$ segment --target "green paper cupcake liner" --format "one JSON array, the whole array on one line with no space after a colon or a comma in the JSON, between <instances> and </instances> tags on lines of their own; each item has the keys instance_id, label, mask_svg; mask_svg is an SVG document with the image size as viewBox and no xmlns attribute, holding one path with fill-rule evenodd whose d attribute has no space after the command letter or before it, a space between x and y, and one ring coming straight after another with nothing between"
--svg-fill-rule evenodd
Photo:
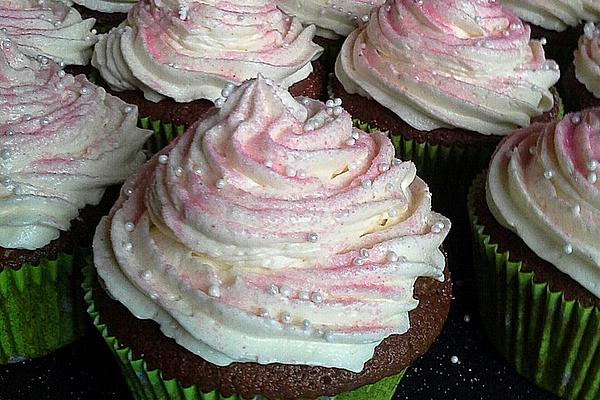
<instances>
[{"instance_id":1,"label":"green paper cupcake liner","mask_svg":"<svg viewBox=\"0 0 600 400\"><path fill-rule=\"evenodd\" d=\"M186 387L175 379L165 379L161 371L157 369L150 370L143 358L134 359L132 350L128 347L123 347L115 337L111 336L107 326L102 322L101 317L95 307L92 284L96 277L95 269L90 265L86 265L84 269L84 281L82 287L85 293L84 297L88 307L87 312L92 319L95 327L102 336L114 355L126 381L129 390L135 400L267 400L264 396L258 395L251 399L245 399L241 396L236 394L228 396L221 394L216 390L204 394L196 385ZM398 374L383 379L373 384L363 386L353 391L331 396L321 396L317 400L388 400L392 398L398 384L405 372L405 369Z\"/></svg>"},{"instance_id":2,"label":"green paper cupcake liner","mask_svg":"<svg viewBox=\"0 0 600 400\"><path fill-rule=\"evenodd\" d=\"M480 312L484 327L495 348L519 373L543 388L567 399L580 399L591 400L600 398L600 310L596 307L585 307L575 300L566 300L563 293L551 291L547 283L537 283L532 272L523 272L522 263L511 259L509 252L500 253L497 246L485 231L485 227L480 224L474 208L475 192L472 188L468 197L468 207L474 246L474 266L477 282ZM473 188L486 176L483 172L475 181Z\"/></svg>"},{"instance_id":3,"label":"green paper cupcake liner","mask_svg":"<svg viewBox=\"0 0 600 400\"><path fill-rule=\"evenodd\" d=\"M0 364L16 362L44 355L73 341L82 336L84 331L84 307L81 301L80 282L80 268L85 250L78 249L72 256L61 252L55 260L43 260L36 266L26 264L17 270L7 269L0 272Z\"/></svg>"},{"instance_id":4,"label":"green paper cupcake liner","mask_svg":"<svg viewBox=\"0 0 600 400\"><path fill-rule=\"evenodd\" d=\"M144 150L152 154L157 153L174 139L178 136L182 136L186 129L186 127L182 125L175 125L169 122L162 122L159 120L153 120L148 117L139 118L139 127L152 130L154 133L147 141L144 146Z\"/></svg>"}]
</instances>

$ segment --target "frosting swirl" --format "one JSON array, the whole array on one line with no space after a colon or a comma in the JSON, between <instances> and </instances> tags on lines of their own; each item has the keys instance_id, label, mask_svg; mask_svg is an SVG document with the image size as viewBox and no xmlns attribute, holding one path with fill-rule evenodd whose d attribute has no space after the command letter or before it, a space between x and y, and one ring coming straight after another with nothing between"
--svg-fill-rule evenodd
<instances>
[{"instance_id":1,"label":"frosting swirl","mask_svg":"<svg viewBox=\"0 0 600 400\"><path fill-rule=\"evenodd\" d=\"M583 21L600 21L600 3L596 0L500 0L503 5L515 11L519 17L526 21L550 30L559 31L563 31L570 26L573 27L578 25Z\"/></svg>"},{"instance_id":2,"label":"frosting swirl","mask_svg":"<svg viewBox=\"0 0 600 400\"><path fill-rule=\"evenodd\" d=\"M419 303L412 297L414 281L422 275L443 281L444 257L439 248L449 229L449 220L431 211L431 196L425 183L417 177L413 163L393 161L394 147L383 133L367 134L352 127L351 117L333 100L328 107L318 101L300 97L298 101L260 77L235 89L219 112L192 126L185 134L152 159L124 187L131 189L130 196L124 195L98 227L94 243L95 265L109 292L139 317L156 319L165 334L208 361L221 366L240 361L318 365L360 371L377 346L387 335L406 332L410 326L408 314Z\"/></svg>"},{"instance_id":3,"label":"frosting swirl","mask_svg":"<svg viewBox=\"0 0 600 400\"><path fill-rule=\"evenodd\" d=\"M347 36L357 27L359 23L368 21L368 16L371 9L384 3L386 0L307 0L303 1L291 0L277 0L277 4L286 14L297 16L304 25L314 24L317 28L316 34L325 38L335 39L341 36Z\"/></svg>"},{"instance_id":4,"label":"frosting swirl","mask_svg":"<svg viewBox=\"0 0 600 400\"><path fill-rule=\"evenodd\" d=\"M345 41L336 63L336 75L348 92L370 97L391 110L416 129L427 131L442 127L458 127L486 134L506 134L516 127L529 125L531 117L537 116L552 108L553 98L549 89L559 78L558 65L553 61L546 61L541 44L531 39L529 27L523 25L517 17L497 4L472 0L447 0L418 2L411 0L394 0L372 11L369 23L353 32Z\"/></svg>"},{"instance_id":5,"label":"frosting swirl","mask_svg":"<svg viewBox=\"0 0 600 400\"><path fill-rule=\"evenodd\" d=\"M492 159L487 182L487 201L490 209L499 223L518 234L530 249L578 282L596 296L600 297L600 197L600 184L598 180L600 153L600 108L595 108L576 114L567 115L560 123L535 124L526 129L519 130L504 139Z\"/></svg>"},{"instance_id":6,"label":"frosting swirl","mask_svg":"<svg viewBox=\"0 0 600 400\"><path fill-rule=\"evenodd\" d=\"M574 53L574 64L576 77L595 97L600 98L600 30L594 23L590 22L584 26L584 33L579 40L579 44Z\"/></svg>"},{"instance_id":7,"label":"frosting swirl","mask_svg":"<svg viewBox=\"0 0 600 400\"><path fill-rule=\"evenodd\" d=\"M85 65L89 63L94 45L97 41L97 37L91 30L95 22L94 18L83 20L76 10L59 1L51 0L40 1L36 0L0 0L0 25L19 48L21 52L33 57L43 56L72 65Z\"/></svg>"},{"instance_id":8,"label":"frosting swirl","mask_svg":"<svg viewBox=\"0 0 600 400\"><path fill-rule=\"evenodd\" d=\"M214 100L220 97L222 87L229 82L237 84L262 73L284 88L304 79L313 71L310 61L320 56L322 49L312 41L314 34L314 27L303 28L297 19L288 17L278 10L273 1L259 0L248 0L241 2L194 1L180 2L172 0L142 0L129 12L127 21L101 38L96 46L92 64L99 69L102 76L113 89L119 91L141 89L147 99L157 102L165 97L170 97L179 102L186 102L198 99Z\"/></svg>"},{"instance_id":9,"label":"frosting swirl","mask_svg":"<svg viewBox=\"0 0 600 400\"><path fill-rule=\"evenodd\" d=\"M88 204L96 205L100 200L106 187L123 181L145 159L139 151L150 132L137 128L137 110L89 83L83 75L72 77L47 60L43 65L21 54L15 46L6 46L11 42L0 32L0 247L34 249L44 246L59 236L59 230L69 230L70 221L78 215L78 210Z\"/></svg>"}]
</instances>

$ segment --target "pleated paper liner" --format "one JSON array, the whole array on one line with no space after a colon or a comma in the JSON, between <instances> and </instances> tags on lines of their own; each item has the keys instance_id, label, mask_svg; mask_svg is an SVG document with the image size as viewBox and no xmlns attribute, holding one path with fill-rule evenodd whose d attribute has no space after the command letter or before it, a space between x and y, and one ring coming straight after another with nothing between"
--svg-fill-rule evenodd
<instances>
[{"instance_id":1,"label":"pleated paper liner","mask_svg":"<svg viewBox=\"0 0 600 400\"><path fill-rule=\"evenodd\" d=\"M185 131L186 127L182 125L174 125L168 122L164 123L158 120L152 120L148 117L139 118L139 127L146 129L151 129L154 133L147 141L144 146L144 150L145 150L153 154L158 152L174 139L178 136L182 136Z\"/></svg>"},{"instance_id":2,"label":"pleated paper liner","mask_svg":"<svg viewBox=\"0 0 600 400\"><path fill-rule=\"evenodd\" d=\"M521 262L511 259L509 252L500 253L494 241L485 231L485 227L481 225L475 211L475 187L482 184L486 173L482 173L475 181L468 196L468 207L474 246L474 265L477 281L480 313L485 330L497 350L519 373L543 388L567 399L600 400L600 310L596 307L585 307L575 300L566 300L563 293L551 291L546 283L537 283L532 272L524 272Z\"/></svg>"},{"instance_id":3,"label":"pleated paper liner","mask_svg":"<svg viewBox=\"0 0 600 400\"><path fill-rule=\"evenodd\" d=\"M80 275L81 271L80 266L85 250L78 249L72 256L61 252L55 260L44 259L36 266L26 264L17 270L5 269L0 272L0 364L17 362L47 354L79 338L84 333L84 307L81 301Z\"/></svg>"},{"instance_id":4,"label":"pleated paper liner","mask_svg":"<svg viewBox=\"0 0 600 400\"><path fill-rule=\"evenodd\" d=\"M94 301L93 283L96 278L96 272L92 265L86 265L84 269L84 281L82 286L85 293L85 300L88 306L87 311L98 331L102 336L114 355L124 376L129 389L135 400L268 400L259 394L252 399L243 398L239 395L224 396L216 390L206 393L201 392L197 386L184 387L177 379L165 379L159 369L150 370L143 358L134 359L132 350L119 344L118 339L110 335L109 330L96 309ZM398 374L383 379L373 384L364 386L349 392L339 394L335 396L321 396L318 400L391 400L405 369Z\"/></svg>"}]
</instances>

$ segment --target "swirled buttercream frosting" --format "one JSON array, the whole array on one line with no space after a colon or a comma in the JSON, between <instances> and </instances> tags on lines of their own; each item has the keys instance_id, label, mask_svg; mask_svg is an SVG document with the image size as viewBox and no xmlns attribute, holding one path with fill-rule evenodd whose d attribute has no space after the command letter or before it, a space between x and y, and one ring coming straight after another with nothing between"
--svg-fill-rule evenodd
<instances>
[{"instance_id":1,"label":"swirled buttercream frosting","mask_svg":"<svg viewBox=\"0 0 600 400\"><path fill-rule=\"evenodd\" d=\"M431 211L431 196L425 183L415 175L415 165L394 159L394 147L384 133L367 134L352 127L351 116L335 101L328 105L306 98L293 99L289 94L260 77L235 89L219 112L199 122L150 161L124 187L126 191L96 231L94 246L95 264L108 292L139 318L151 318L159 323L164 334L215 365L245 362L316 365L360 371L377 346L387 335L404 333L410 328L409 313L419 302L413 298L413 287L417 277L431 277L443 282L445 259L439 247L449 229L449 220Z\"/></svg>"},{"instance_id":2,"label":"swirled buttercream frosting","mask_svg":"<svg viewBox=\"0 0 600 400\"><path fill-rule=\"evenodd\" d=\"M597 177L600 172L600 107L575 114L568 114L560 123L535 124L528 128L517 131L506 138L498 148L491 162L487 183L487 204L499 223L518 234L529 248L539 256L575 280L594 295L600 298L600 195L600 182Z\"/></svg>"},{"instance_id":3,"label":"swirled buttercream frosting","mask_svg":"<svg viewBox=\"0 0 600 400\"><path fill-rule=\"evenodd\" d=\"M67 74L51 61L40 63L21 54L15 46L7 46L9 42L6 36L0 32L0 246L6 248L36 249L44 246L68 229L71 221L86 204L97 205L106 187L124 181L145 159L139 151L150 132L136 127L137 110L88 82L84 75L74 76Z\"/></svg>"},{"instance_id":4,"label":"swirled buttercream frosting","mask_svg":"<svg viewBox=\"0 0 600 400\"><path fill-rule=\"evenodd\" d=\"M499 0L503 5L515 11L520 18L535 25L540 26L546 29L557 31L563 31L570 26L573 27L578 25L583 21L600 21L600 2L597 0Z\"/></svg>"},{"instance_id":5,"label":"swirled buttercream frosting","mask_svg":"<svg viewBox=\"0 0 600 400\"><path fill-rule=\"evenodd\" d=\"M81 15L74 9L57 0L0 0L0 26L8 35L21 52L33 57L47 57L66 64L85 65L89 63L94 45L97 41L97 37L91 30L95 22L94 18L82 20Z\"/></svg>"},{"instance_id":6,"label":"swirled buttercream frosting","mask_svg":"<svg viewBox=\"0 0 600 400\"><path fill-rule=\"evenodd\" d=\"M579 40L578 48L574 51L574 64L576 77L596 98L600 98L600 30L593 22L588 22L584 27L584 33Z\"/></svg>"},{"instance_id":7,"label":"swirled buttercream frosting","mask_svg":"<svg viewBox=\"0 0 600 400\"><path fill-rule=\"evenodd\" d=\"M353 32L344 43L336 63L336 75L346 91L372 98L395 113L416 129L427 131L442 127L457 127L485 134L505 135L517 127L529 125L530 119L552 109L553 99L549 89L559 78L558 65L553 61L546 61L540 41L530 40L530 30L511 12L494 2L470 0L447 0L433 1L393 0L372 11L369 23Z\"/></svg>"},{"instance_id":8,"label":"swirled buttercream frosting","mask_svg":"<svg viewBox=\"0 0 600 400\"><path fill-rule=\"evenodd\" d=\"M236 2L153 0L141 0L131 9L125 22L101 38L96 46L92 63L112 89L119 91L141 89L147 99L156 102L168 96L179 102L186 102L198 99L217 100L221 95L221 90L226 83L238 84L261 73L285 88L306 78L312 71L311 61L319 56L323 49L311 41L314 35L314 27L303 28L298 20L287 16L277 9L273 1L251 0Z\"/></svg>"},{"instance_id":9,"label":"swirled buttercream frosting","mask_svg":"<svg viewBox=\"0 0 600 400\"><path fill-rule=\"evenodd\" d=\"M277 4L286 14L297 16L304 25L314 24L317 28L317 35L329 38L334 39L340 36L347 36L361 23L368 21L368 17L371 9L384 3L385 0L309 0L302 1L293 0L277 0Z\"/></svg>"}]
</instances>

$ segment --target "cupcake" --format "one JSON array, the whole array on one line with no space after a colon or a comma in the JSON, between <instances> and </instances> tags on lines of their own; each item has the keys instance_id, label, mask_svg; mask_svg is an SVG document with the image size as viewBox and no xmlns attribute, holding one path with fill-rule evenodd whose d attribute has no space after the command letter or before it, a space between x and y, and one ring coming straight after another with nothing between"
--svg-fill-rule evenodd
<instances>
[{"instance_id":1,"label":"cupcake","mask_svg":"<svg viewBox=\"0 0 600 400\"><path fill-rule=\"evenodd\" d=\"M579 110L590 107L600 106L600 30L593 22L588 22L584 28L584 33L579 40L578 48L575 50L573 63L569 67L561 81L565 93L571 94L567 98L567 104L573 110Z\"/></svg>"},{"instance_id":2,"label":"cupcake","mask_svg":"<svg viewBox=\"0 0 600 400\"><path fill-rule=\"evenodd\" d=\"M559 79L558 64L545 58L540 41L530 40L530 30L513 13L496 3L471 0L416 1L410 0L394 0L372 11L369 23L355 31L345 41L336 63L336 79L332 83L333 94L343 100L344 107L366 128L372 127L390 132L400 158L413 160L434 194L435 206L455 219L468 231L466 210L455 205L464 201L469 184L475 174L485 167L497 143L514 128L529 125L532 118L554 119L559 110L550 87Z\"/></svg>"},{"instance_id":3,"label":"cupcake","mask_svg":"<svg viewBox=\"0 0 600 400\"><path fill-rule=\"evenodd\" d=\"M313 398L344 393L347 399L390 400L404 369L429 346L440 331L449 309L451 285L440 246L450 227L448 219L431 211L431 195L412 163L394 159L394 147L383 133L366 134L353 127L348 112L335 113L318 100L296 98L260 77L234 89L221 109L194 125L141 168L126 184L119 200L98 227L94 241L94 261L101 285L87 281L89 311L119 360L134 395L142 393L161 398L203 399L207 396L232 399L263 397L280 399Z\"/></svg>"},{"instance_id":4,"label":"cupcake","mask_svg":"<svg viewBox=\"0 0 600 400\"><path fill-rule=\"evenodd\" d=\"M73 340L81 333L83 308L76 293L79 282L77 274L81 266L81 247L89 247L95 224L95 210L107 187L121 182L143 162L144 156L139 151L149 132L136 128L137 110L89 83L82 74L76 77L66 74L54 62L39 63L23 55L6 35L0 31L0 288L0 364L42 355Z\"/></svg>"},{"instance_id":5,"label":"cupcake","mask_svg":"<svg viewBox=\"0 0 600 400\"><path fill-rule=\"evenodd\" d=\"M596 0L554 0L550 1L532 0L499 0L503 5L515 11L520 18L531 24L532 32L532 37L548 42L546 49L549 57L558 61L562 67L568 65L572 60L571 56L577 45L577 40L581 32L581 21L600 21L600 3Z\"/></svg>"},{"instance_id":6,"label":"cupcake","mask_svg":"<svg viewBox=\"0 0 600 400\"><path fill-rule=\"evenodd\" d=\"M251 1L209 4L198 1L184 2L142 0L131 9L126 22L101 38L95 49L92 64L98 69L103 80L118 96L139 106L141 116L188 126L195 121L214 104L220 105L234 85L262 73L297 95L320 97L324 88L324 76L317 62L310 63L319 56L322 49L312 41L315 27L303 28L298 20L288 17L276 8L274 1ZM222 90L227 83L229 88Z\"/></svg>"},{"instance_id":7,"label":"cupcake","mask_svg":"<svg viewBox=\"0 0 600 400\"><path fill-rule=\"evenodd\" d=\"M595 108L576 114L569 114L560 122L537 124L517 131L503 140L493 156L487 176L483 175L476 180L469 194L469 209L475 246L475 268L479 284L480 311L485 328L496 348L519 372L540 386L567 399L596 399L600 397L600 387L597 383L600 376L600 236L600 183L597 178L600 155L600 108Z\"/></svg>"},{"instance_id":8,"label":"cupcake","mask_svg":"<svg viewBox=\"0 0 600 400\"><path fill-rule=\"evenodd\" d=\"M316 35L315 42L322 46L325 50L323 57L327 66L333 67L344 38L350 34L359 24L368 21L368 17L372 8L383 4L385 0L310 0L306 1L284 0L277 0L277 4L286 14L295 16L305 25L316 25Z\"/></svg>"},{"instance_id":9,"label":"cupcake","mask_svg":"<svg viewBox=\"0 0 600 400\"><path fill-rule=\"evenodd\" d=\"M11 39L21 52L31 57L45 57L69 65L87 65L91 59L93 47L97 40L95 33L92 29L95 19L82 19L81 15L74 9L57 0L24 0L18 1L0 0L0 27ZM10 43L5 40L5 46Z\"/></svg>"}]
</instances>

